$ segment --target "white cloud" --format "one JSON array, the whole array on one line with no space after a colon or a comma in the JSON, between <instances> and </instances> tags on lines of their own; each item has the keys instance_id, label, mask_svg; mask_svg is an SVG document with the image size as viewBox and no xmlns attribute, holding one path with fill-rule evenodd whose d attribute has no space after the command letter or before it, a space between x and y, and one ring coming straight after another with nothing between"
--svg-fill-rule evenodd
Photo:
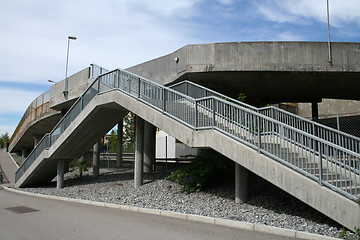
<instances>
[{"instance_id":1,"label":"white cloud","mask_svg":"<svg viewBox=\"0 0 360 240\"><path fill-rule=\"evenodd\" d=\"M322 22L327 22L327 4L326 0L319 1L309 0L299 0L295 1L291 0L266 0L254 3L257 7L259 12L268 19L272 21L281 23L288 22L304 24L303 20L314 20ZM329 0L330 12L330 18L335 27L338 27L346 23L352 22L360 24L360 1L356 0Z\"/></svg>"},{"instance_id":2,"label":"white cloud","mask_svg":"<svg viewBox=\"0 0 360 240\"><path fill-rule=\"evenodd\" d=\"M286 32L282 32L278 34L277 35L277 39L275 40L280 41L300 41L304 40L303 37L303 36L297 34L290 31L284 31Z\"/></svg>"},{"instance_id":3,"label":"white cloud","mask_svg":"<svg viewBox=\"0 0 360 240\"><path fill-rule=\"evenodd\" d=\"M36 99L41 93L22 90L16 90L9 88L2 88L1 90L0 88L1 97L5 104L1 104L0 109L0 114L11 114L18 113L23 114L32 101Z\"/></svg>"},{"instance_id":4,"label":"white cloud","mask_svg":"<svg viewBox=\"0 0 360 240\"><path fill-rule=\"evenodd\" d=\"M106 68L119 67L128 67L172 51L192 41L188 34L186 20L194 15L194 7L199 1L189 0L170 2L163 0L148 1L144 0L137 1L127 0L117 1L113 0L101 1L51 1L37 0L33 1L16 0L12 1L1 1L0 6L0 26L4 37L0 46L0 81L43 83L48 79L59 81L65 77L65 67L67 43L67 35L75 35L79 39L70 43L69 74L74 73L87 66L91 63L103 64Z\"/></svg>"},{"instance_id":5,"label":"white cloud","mask_svg":"<svg viewBox=\"0 0 360 240\"><path fill-rule=\"evenodd\" d=\"M15 130L17 126L18 125L0 125L0 135L3 134L8 133L9 136L11 137L11 136Z\"/></svg>"}]
</instances>

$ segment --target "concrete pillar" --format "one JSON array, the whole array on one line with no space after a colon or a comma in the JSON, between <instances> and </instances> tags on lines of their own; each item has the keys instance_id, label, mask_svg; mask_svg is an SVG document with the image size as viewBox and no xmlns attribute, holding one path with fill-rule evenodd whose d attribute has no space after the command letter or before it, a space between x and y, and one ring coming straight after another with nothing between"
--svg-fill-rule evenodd
<instances>
[{"instance_id":1,"label":"concrete pillar","mask_svg":"<svg viewBox=\"0 0 360 240\"><path fill-rule=\"evenodd\" d=\"M65 165L65 160L61 159L60 159L58 160L57 161L57 189L60 189L64 187L64 181Z\"/></svg>"},{"instance_id":2,"label":"concrete pillar","mask_svg":"<svg viewBox=\"0 0 360 240\"><path fill-rule=\"evenodd\" d=\"M31 152L27 149L21 149L21 152L22 158L26 159L30 153Z\"/></svg>"},{"instance_id":3,"label":"concrete pillar","mask_svg":"<svg viewBox=\"0 0 360 240\"><path fill-rule=\"evenodd\" d=\"M26 158L26 149L21 149L21 156L22 158Z\"/></svg>"},{"instance_id":4,"label":"concrete pillar","mask_svg":"<svg viewBox=\"0 0 360 240\"><path fill-rule=\"evenodd\" d=\"M135 143L135 156L134 177L134 181L135 189L143 184L143 169L144 141L144 120L136 115L136 122Z\"/></svg>"},{"instance_id":5,"label":"concrete pillar","mask_svg":"<svg viewBox=\"0 0 360 240\"><path fill-rule=\"evenodd\" d=\"M238 203L244 203L247 201L248 197L248 181L248 170L237 163L235 163L235 202Z\"/></svg>"},{"instance_id":6,"label":"concrete pillar","mask_svg":"<svg viewBox=\"0 0 360 240\"><path fill-rule=\"evenodd\" d=\"M318 104L317 102L313 102L311 103L312 113L312 118L313 120L317 120L319 115L318 112Z\"/></svg>"},{"instance_id":7,"label":"concrete pillar","mask_svg":"<svg viewBox=\"0 0 360 240\"><path fill-rule=\"evenodd\" d=\"M155 156L155 151L156 131L156 127L151 124L150 123L145 121L144 126L144 172L148 173L153 171L154 170Z\"/></svg>"},{"instance_id":8,"label":"concrete pillar","mask_svg":"<svg viewBox=\"0 0 360 240\"><path fill-rule=\"evenodd\" d=\"M34 140L34 147L38 144L41 139L41 138L37 136L33 136Z\"/></svg>"},{"instance_id":9,"label":"concrete pillar","mask_svg":"<svg viewBox=\"0 0 360 240\"><path fill-rule=\"evenodd\" d=\"M100 142L97 142L93 147L93 175L94 177L98 177L99 176L99 172L100 156Z\"/></svg>"},{"instance_id":10,"label":"concrete pillar","mask_svg":"<svg viewBox=\"0 0 360 240\"><path fill-rule=\"evenodd\" d=\"M123 144L123 119L118 123L117 138L117 149L116 166L117 168L121 168L123 160L122 162Z\"/></svg>"}]
</instances>

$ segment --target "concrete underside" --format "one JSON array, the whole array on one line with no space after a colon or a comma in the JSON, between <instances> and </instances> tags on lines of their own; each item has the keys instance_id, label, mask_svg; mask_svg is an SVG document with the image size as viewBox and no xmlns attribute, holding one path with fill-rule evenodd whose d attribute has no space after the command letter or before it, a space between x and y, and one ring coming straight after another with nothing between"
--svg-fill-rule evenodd
<instances>
[{"instance_id":1,"label":"concrete underside","mask_svg":"<svg viewBox=\"0 0 360 240\"><path fill-rule=\"evenodd\" d=\"M52 111L47 114L33 123L22 132L21 135L16 142L12 142L10 151L13 152L17 152L23 150L21 149L32 150L34 147L35 140L34 137L38 138L40 140L45 134L50 132L55 126L59 121L61 118L61 113L59 112Z\"/></svg>"},{"instance_id":2,"label":"concrete underside","mask_svg":"<svg viewBox=\"0 0 360 240\"><path fill-rule=\"evenodd\" d=\"M15 185L20 187L49 182L56 174L56 159L69 159L78 157L95 144L98 139L110 129L129 111L134 113L143 119L173 136L191 147L202 147L211 148L221 153L250 171L258 175L343 225L349 228L360 227L360 208L356 203L320 185L316 182L300 174L286 166L227 136L215 130L209 130L195 131L168 116L137 100L116 90L97 95L70 125L49 150L45 151L30 167Z\"/></svg>"},{"instance_id":3,"label":"concrete underside","mask_svg":"<svg viewBox=\"0 0 360 240\"><path fill-rule=\"evenodd\" d=\"M262 105L277 102L319 102L323 98L349 99L360 100L358 92L360 88L360 54L360 43L346 43L340 42L332 43L332 62L328 62L328 50L326 42L235 42L231 43L219 43L188 45L168 55L125 69L129 71L162 84L169 84L187 79L208 87L231 97L237 98L240 92L248 95L247 102L257 105ZM177 56L179 61L174 61Z\"/></svg>"}]
</instances>

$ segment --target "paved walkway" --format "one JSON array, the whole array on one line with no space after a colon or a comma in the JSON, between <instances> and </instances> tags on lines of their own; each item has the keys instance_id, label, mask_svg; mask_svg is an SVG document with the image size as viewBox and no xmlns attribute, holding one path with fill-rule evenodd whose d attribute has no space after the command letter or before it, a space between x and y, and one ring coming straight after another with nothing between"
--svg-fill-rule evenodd
<instances>
[{"instance_id":1,"label":"paved walkway","mask_svg":"<svg viewBox=\"0 0 360 240\"><path fill-rule=\"evenodd\" d=\"M64 201L46 199L7 191L3 189L0 192L0 239L33 239L40 240L75 239L79 240L100 239L114 239L118 240L123 239L135 239L139 240L146 239L166 240L203 239L210 240L225 239L252 240L250 239L263 240L290 240L295 238L287 237L265 233L249 231L203 223L149 214L95 206Z\"/></svg>"},{"instance_id":2,"label":"paved walkway","mask_svg":"<svg viewBox=\"0 0 360 240\"><path fill-rule=\"evenodd\" d=\"M4 184L6 186L12 186L14 185L15 173L18 168L14 161L12 159L9 155L9 153L4 150L6 149L0 149L0 166L6 177L9 182Z\"/></svg>"}]
</instances>

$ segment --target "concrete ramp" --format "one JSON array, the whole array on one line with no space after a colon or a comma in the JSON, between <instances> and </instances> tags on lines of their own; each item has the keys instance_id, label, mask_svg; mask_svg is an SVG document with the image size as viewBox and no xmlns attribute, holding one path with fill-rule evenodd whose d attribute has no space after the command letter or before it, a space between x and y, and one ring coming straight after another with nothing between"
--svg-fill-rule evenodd
<instances>
[{"instance_id":1,"label":"concrete ramp","mask_svg":"<svg viewBox=\"0 0 360 240\"><path fill-rule=\"evenodd\" d=\"M58 126L38 146L45 145L44 150L34 156L33 162L18 172L16 187L22 187L49 182L56 175L56 160L61 159L71 159L80 156L99 140L113 126L130 111L191 147L202 147L211 148L221 153L247 169L263 178L350 229L360 226L360 206L352 199L357 198L359 175L352 166L344 166L345 162L341 162L345 157L347 161L358 158L358 154L350 151L281 123L277 121L242 107L233 105L225 100L212 97L196 100L142 78L120 70L116 70L106 75L102 76L89 88L75 105L80 106L82 110L75 116L71 111ZM334 180L344 180L345 188L338 188L330 182ZM61 127L64 121L67 122L66 127ZM57 134L57 129L64 129Z\"/></svg>"}]
</instances>

